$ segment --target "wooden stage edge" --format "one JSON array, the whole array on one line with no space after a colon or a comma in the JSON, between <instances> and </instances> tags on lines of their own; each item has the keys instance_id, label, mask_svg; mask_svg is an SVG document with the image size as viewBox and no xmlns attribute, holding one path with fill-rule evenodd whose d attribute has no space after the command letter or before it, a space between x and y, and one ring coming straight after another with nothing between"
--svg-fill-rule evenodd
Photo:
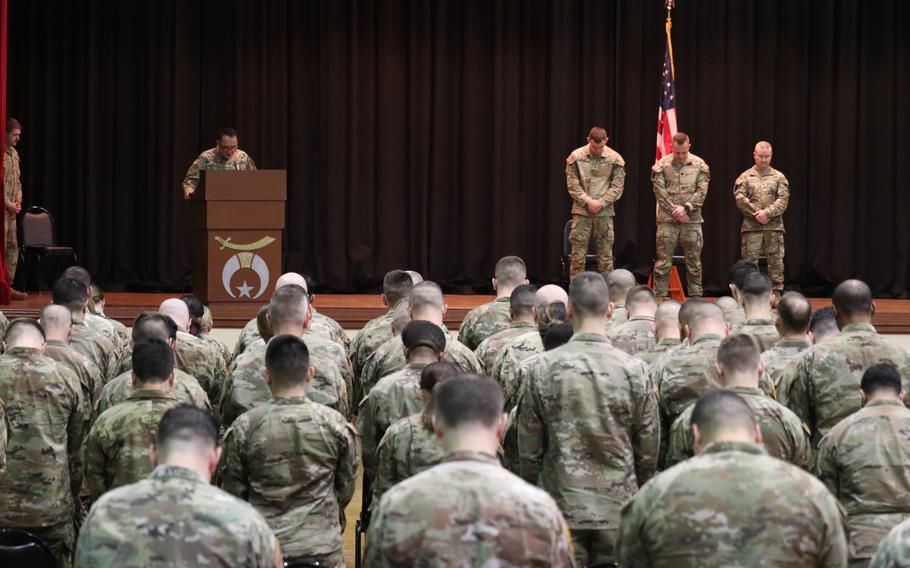
<instances>
[{"instance_id":1,"label":"wooden stage edge","mask_svg":"<svg viewBox=\"0 0 910 568\"><path fill-rule=\"evenodd\" d=\"M358 330L368 321L386 312L380 296L375 294L317 295L313 303L318 311L336 320L347 330ZM179 296L157 293L122 293L112 292L106 294L105 314L129 326L139 312L145 310L155 310L164 299ZM876 313L872 321L881 333L910 334L910 300L876 299ZM444 320L449 329L456 329L468 311L481 304L492 300L494 296L480 295L446 295L448 310ZM37 317L41 308L51 302L51 294L46 293L29 293L27 300L14 302L7 306L0 306L0 311L10 319L18 317ZM215 328L240 328L256 314L261 303L243 303L215 314ZM813 309L830 305L830 298L811 298Z\"/></svg>"}]
</instances>

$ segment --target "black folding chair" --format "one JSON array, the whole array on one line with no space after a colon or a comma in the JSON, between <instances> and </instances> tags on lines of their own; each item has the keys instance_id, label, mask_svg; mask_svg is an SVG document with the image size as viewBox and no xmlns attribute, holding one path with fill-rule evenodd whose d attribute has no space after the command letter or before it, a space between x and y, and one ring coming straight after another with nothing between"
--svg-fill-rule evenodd
<instances>
[{"instance_id":1,"label":"black folding chair","mask_svg":"<svg viewBox=\"0 0 910 568\"><path fill-rule=\"evenodd\" d=\"M42 260L47 257L53 257L56 261L51 281L55 280L60 271L62 257L72 257L73 264L79 263L73 246L59 246L56 241L55 226L53 216L44 208L37 206L30 206L19 223L20 237L20 257L25 269L26 282L24 288L29 289L27 280L30 273L36 276L36 290L41 291L41 278Z\"/></svg>"},{"instance_id":2,"label":"black folding chair","mask_svg":"<svg viewBox=\"0 0 910 568\"><path fill-rule=\"evenodd\" d=\"M45 542L33 534L25 530L14 528L0 528L0 566L38 568L56 568L56 561L50 549Z\"/></svg>"}]
</instances>

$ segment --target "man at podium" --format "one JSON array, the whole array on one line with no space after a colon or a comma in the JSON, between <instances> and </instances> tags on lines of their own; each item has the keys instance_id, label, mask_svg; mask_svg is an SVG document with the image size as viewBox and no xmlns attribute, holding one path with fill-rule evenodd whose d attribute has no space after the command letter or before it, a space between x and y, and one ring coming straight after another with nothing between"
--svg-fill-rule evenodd
<instances>
[{"instance_id":1,"label":"man at podium","mask_svg":"<svg viewBox=\"0 0 910 568\"><path fill-rule=\"evenodd\" d=\"M255 170L256 167L251 157L246 153L238 148L238 139L236 130L228 127L219 131L215 147L205 151L199 155L189 168L182 184L185 199L189 200L199 184L201 170Z\"/></svg>"}]
</instances>

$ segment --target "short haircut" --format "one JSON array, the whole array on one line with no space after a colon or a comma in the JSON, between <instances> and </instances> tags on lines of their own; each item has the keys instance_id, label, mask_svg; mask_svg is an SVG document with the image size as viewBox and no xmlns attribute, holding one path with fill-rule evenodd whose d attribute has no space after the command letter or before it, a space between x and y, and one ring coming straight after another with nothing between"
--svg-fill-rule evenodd
<instances>
[{"instance_id":1,"label":"short haircut","mask_svg":"<svg viewBox=\"0 0 910 568\"><path fill-rule=\"evenodd\" d=\"M310 358L308 348L304 340L292 335L280 335L272 338L268 343L265 356L265 364L272 381L282 387L298 386L304 383L309 367Z\"/></svg>"},{"instance_id":2,"label":"short haircut","mask_svg":"<svg viewBox=\"0 0 910 568\"><path fill-rule=\"evenodd\" d=\"M490 378L471 374L458 374L434 388L434 411L438 421L447 429L456 429L462 426L472 424L480 424L488 428L495 426L502 416L504 400L501 387Z\"/></svg>"},{"instance_id":3,"label":"short haircut","mask_svg":"<svg viewBox=\"0 0 910 568\"><path fill-rule=\"evenodd\" d=\"M256 318L256 326L259 334L263 341L267 342L274 336L269 317L269 313L270 307L268 303L259 308Z\"/></svg>"},{"instance_id":4,"label":"short haircut","mask_svg":"<svg viewBox=\"0 0 910 568\"><path fill-rule=\"evenodd\" d=\"M544 351L549 351L566 344L570 340L574 333L573 327L571 323L562 323L549 327L543 336Z\"/></svg>"},{"instance_id":5,"label":"short haircut","mask_svg":"<svg viewBox=\"0 0 910 568\"><path fill-rule=\"evenodd\" d=\"M414 284L409 274L406 271L397 269L387 272L383 280L383 295L388 305L392 307L402 299L407 297Z\"/></svg>"},{"instance_id":6,"label":"short haircut","mask_svg":"<svg viewBox=\"0 0 910 568\"><path fill-rule=\"evenodd\" d=\"M689 142L689 136L682 132L677 132L672 139L674 144L681 145Z\"/></svg>"},{"instance_id":7,"label":"short haircut","mask_svg":"<svg viewBox=\"0 0 910 568\"><path fill-rule=\"evenodd\" d=\"M770 151L772 150L772 147L770 143L766 141L761 141L757 142L754 148L755 151L761 150L765 150L766 149Z\"/></svg>"},{"instance_id":8,"label":"short haircut","mask_svg":"<svg viewBox=\"0 0 910 568\"><path fill-rule=\"evenodd\" d=\"M753 336L741 333L728 336L721 342L717 352L717 362L727 371L731 373L746 373L756 371L761 361L759 345Z\"/></svg>"},{"instance_id":9,"label":"short haircut","mask_svg":"<svg viewBox=\"0 0 910 568\"><path fill-rule=\"evenodd\" d=\"M131 337L134 346L140 343L151 340L159 340L164 341L175 340L177 335L177 326L173 319L169 317L153 311L146 311L140 313L133 322Z\"/></svg>"},{"instance_id":10,"label":"short haircut","mask_svg":"<svg viewBox=\"0 0 910 568\"><path fill-rule=\"evenodd\" d=\"M411 320L410 305L407 299L402 300L404 301L399 301L395 306L392 313L391 328L394 335L399 335Z\"/></svg>"},{"instance_id":11,"label":"short haircut","mask_svg":"<svg viewBox=\"0 0 910 568\"><path fill-rule=\"evenodd\" d=\"M659 305L655 314L655 322L658 327L669 325L671 323L678 326L679 322L679 314L682 306L680 303L673 300L668 300Z\"/></svg>"},{"instance_id":12,"label":"short haircut","mask_svg":"<svg viewBox=\"0 0 910 568\"><path fill-rule=\"evenodd\" d=\"M202 451L217 447L218 443L218 427L209 412L186 405L180 405L165 412L159 423L155 443L160 462L167 458L169 454L180 446L190 444ZM186 447L180 449L186 451Z\"/></svg>"},{"instance_id":13,"label":"short haircut","mask_svg":"<svg viewBox=\"0 0 910 568\"><path fill-rule=\"evenodd\" d=\"M828 306L815 310L812 314L809 325L810 330L813 334L820 335L830 335L839 331L834 308L830 306Z\"/></svg>"},{"instance_id":14,"label":"short haircut","mask_svg":"<svg viewBox=\"0 0 910 568\"><path fill-rule=\"evenodd\" d=\"M737 289L742 290L745 279L748 275L759 271L759 267L755 262L746 260L738 260L731 267L728 276L729 283L734 285Z\"/></svg>"},{"instance_id":15,"label":"short haircut","mask_svg":"<svg viewBox=\"0 0 910 568\"><path fill-rule=\"evenodd\" d=\"M88 295L87 286L73 278L63 277L55 282L52 287L52 293L53 303L59 305L64 306L72 312L81 310L87 301Z\"/></svg>"},{"instance_id":16,"label":"short haircut","mask_svg":"<svg viewBox=\"0 0 910 568\"><path fill-rule=\"evenodd\" d=\"M223 127L218 130L215 138L219 140L223 137L237 137L237 132L234 128L230 127Z\"/></svg>"},{"instance_id":17,"label":"short haircut","mask_svg":"<svg viewBox=\"0 0 910 568\"><path fill-rule=\"evenodd\" d=\"M812 314L811 305L807 299L801 294L797 292L787 292L781 298L777 307L777 311L784 331L792 333L804 333L808 330Z\"/></svg>"},{"instance_id":18,"label":"short haircut","mask_svg":"<svg viewBox=\"0 0 910 568\"><path fill-rule=\"evenodd\" d=\"M445 349L446 345L446 338L444 333L436 324L426 321L412 321L404 327L401 336L404 347L410 351L420 347L425 347L429 348L436 354L442 353Z\"/></svg>"},{"instance_id":19,"label":"short haircut","mask_svg":"<svg viewBox=\"0 0 910 568\"><path fill-rule=\"evenodd\" d=\"M609 289L609 300L615 303L625 303L626 298L629 291L636 286L635 276L630 271L623 269L617 269L607 273L604 277Z\"/></svg>"},{"instance_id":20,"label":"short haircut","mask_svg":"<svg viewBox=\"0 0 910 568\"><path fill-rule=\"evenodd\" d=\"M599 143L603 141L607 138L607 134L606 130L602 127L598 126L593 126L590 130L587 136L589 138L595 142Z\"/></svg>"},{"instance_id":21,"label":"short haircut","mask_svg":"<svg viewBox=\"0 0 910 568\"><path fill-rule=\"evenodd\" d=\"M16 129L22 129L21 123L16 119L12 117L8 117L6 121L6 131L7 135Z\"/></svg>"},{"instance_id":22,"label":"short haircut","mask_svg":"<svg viewBox=\"0 0 910 568\"><path fill-rule=\"evenodd\" d=\"M878 391L887 389L892 391L896 395L902 391L902 378L896 366L890 363L880 363L870 366L864 373L861 380L861 389L867 395L871 395Z\"/></svg>"},{"instance_id":23,"label":"short haircut","mask_svg":"<svg viewBox=\"0 0 910 568\"><path fill-rule=\"evenodd\" d=\"M533 285L525 284L521 284L515 288L510 296L510 310L513 318L515 317L530 316L536 303L536 295L537 289Z\"/></svg>"},{"instance_id":24,"label":"short haircut","mask_svg":"<svg viewBox=\"0 0 910 568\"><path fill-rule=\"evenodd\" d=\"M135 345L132 352L132 370L138 380L143 383L158 384L165 382L170 377L174 370L175 364L174 352L168 344L159 339L152 339Z\"/></svg>"},{"instance_id":25,"label":"short haircut","mask_svg":"<svg viewBox=\"0 0 910 568\"><path fill-rule=\"evenodd\" d=\"M836 287L832 296L832 302L837 312L846 316L869 315L872 310L872 294L868 285L862 281L857 279L851 279L843 282Z\"/></svg>"},{"instance_id":26,"label":"short haircut","mask_svg":"<svg viewBox=\"0 0 910 568\"><path fill-rule=\"evenodd\" d=\"M744 297L750 299L750 301L757 301L770 296L772 289L772 284L768 276L759 272L755 272L746 276L743 287L741 291Z\"/></svg>"},{"instance_id":27,"label":"short haircut","mask_svg":"<svg viewBox=\"0 0 910 568\"><path fill-rule=\"evenodd\" d=\"M412 312L421 312L427 309L431 309L437 311L441 311L445 304L443 294L439 285L431 281L423 281L413 287L409 294L409 303Z\"/></svg>"},{"instance_id":28,"label":"short haircut","mask_svg":"<svg viewBox=\"0 0 910 568\"><path fill-rule=\"evenodd\" d=\"M695 404L691 417L691 424L698 426L704 440L710 443L720 432L735 430L753 432L755 428L756 422L751 409L743 398L736 394L725 390L716 390L702 396Z\"/></svg>"},{"instance_id":29,"label":"short haircut","mask_svg":"<svg viewBox=\"0 0 910 568\"><path fill-rule=\"evenodd\" d=\"M517 256L512 255L501 258L497 263L494 274L498 285L515 286L523 283L527 277L527 271L525 261Z\"/></svg>"},{"instance_id":30,"label":"short haircut","mask_svg":"<svg viewBox=\"0 0 910 568\"><path fill-rule=\"evenodd\" d=\"M80 282L88 289L92 284L92 279L90 273L83 266L73 265L64 270L61 277L72 278Z\"/></svg>"},{"instance_id":31,"label":"short haircut","mask_svg":"<svg viewBox=\"0 0 910 568\"><path fill-rule=\"evenodd\" d=\"M692 309L687 318L687 325L692 329L699 327L704 324L709 322L722 325L726 323L726 316L721 308L710 302L700 302Z\"/></svg>"},{"instance_id":32,"label":"short haircut","mask_svg":"<svg viewBox=\"0 0 910 568\"><path fill-rule=\"evenodd\" d=\"M105 296L104 292L101 287L94 283L92 283L91 288L91 298L94 303L99 303L105 300Z\"/></svg>"},{"instance_id":33,"label":"short haircut","mask_svg":"<svg viewBox=\"0 0 910 568\"><path fill-rule=\"evenodd\" d=\"M442 361L428 364L421 372L419 384L421 390L428 392L432 392L435 387L451 377L462 373L461 369L453 363L446 361Z\"/></svg>"},{"instance_id":34,"label":"short haircut","mask_svg":"<svg viewBox=\"0 0 910 568\"><path fill-rule=\"evenodd\" d=\"M739 304L733 297L729 296L723 296L716 299L715 304L720 307L727 314L731 313L735 311L739 308Z\"/></svg>"},{"instance_id":35,"label":"short haircut","mask_svg":"<svg viewBox=\"0 0 910 568\"><path fill-rule=\"evenodd\" d=\"M295 284L288 284L275 290L269 302L269 317L273 331L285 325L303 325L307 318L309 301L307 292L302 287Z\"/></svg>"},{"instance_id":36,"label":"short haircut","mask_svg":"<svg viewBox=\"0 0 910 568\"><path fill-rule=\"evenodd\" d=\"M699 306L707 302L701 298L695 297L692 298L688 298L681 306L678 315L678 321L680 326L689 325L691 316Z\"/></svg>"},{"instance_id":37,"label":"short haircut","mask_svg":"<svg viewBox=\"0 0 910 568\"><path fill-rule=\"evenodd\" d=\"M203 317L204 313L204 306L200 300L193 296L184 296L180 298L186 305L191 319L198 319Z\"/></svg>"},{"instance_id":38,"label":"short haircut","mask_svg":"<svg viewBox=\"0 0 910 568\"><path fill-rule=\"evenodd\" d=\"M4 342L8 344L13 344L30 336L36 339L40 336L41 340L46 340L46 336L43 328L38 321L32 318L18 318L11 321L4 335Z\"/></svg>"},{"instance_id":39,"label":"short haircut","mask_svg":"<svg viewBox=\"0 0 910 568\"><path fill-rule=\"evenodd\" d=\"M552 327L568 321L568 316L566 304L562 302L552 302L546 306L543 310L538 312L538 330L543 336Z\"/></svg>"},{"instance_id":40,"label":"short haircut","mask_svg":"<svg viewBox=\"0 0 910 568\"><path fill-rule=\"evenodd\" d=\"M45 330L58 330L69 329L72 325L72 314L68 309L63 306L51 304L43 308L41 312L39 321Z\"/></svg>"},{"instance_id":41,"label":"short haircut","mask_svg":"<svg viewBox=\"0 0 910 568\"><path fill-rule=\"evenodd\" d=\"M609 307L609 289L605 280L600 274L593 272L581 272L572 279L569 288L569 300L573 311L582 317L602 317L607 314Z\"/></svg>"},{"instance_id":42,"label":"short haircut","mask_svg":"<svg viewBox=\"0 0 910 568\"><path fill-rule=\"evenodd\" d=\"M639 306L645 306L649 305L657 307L657 302L654 293L648 286L642 285L631 289L626 296L625 304L627 310L631 310Z\"/></svg>"}]
</instances>

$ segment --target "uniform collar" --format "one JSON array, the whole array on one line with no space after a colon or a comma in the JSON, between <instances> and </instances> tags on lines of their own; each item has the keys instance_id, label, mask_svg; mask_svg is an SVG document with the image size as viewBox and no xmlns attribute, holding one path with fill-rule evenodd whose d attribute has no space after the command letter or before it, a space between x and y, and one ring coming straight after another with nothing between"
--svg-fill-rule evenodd
<instances>
[{"instance_id":1,"label":"uniform collar","mask_svg":"<svg viewBox=\"0 0 910 568\"><path fill-rule=\"evenodd\" d=\"M574 333L568 343L577 342L610 343L607 337L603 334L591 332Z\"/></svg>"},{"instance_id":2,"label":"uniform collar","mask_svg":"<svg viewBox=\"0 0 910 568\"><path fill-rule=\"evenodd\" d=\"M282 406L286 406L302 404L306 404L310 400L305 396L298 396L294 397L273 397L269 402L276 405Z\"/></svg>"},{"instance_id":3,"label":"uniform collar","mask_svg":"<svg viewBox=\"0 0 910 568\"><path fill-rule=\"evenodd\" d=\"M176 397L173 395L172 391L167 391L156 389L144 389L140 388L132 391L127 398L129 400L170 400L177 401Z\"/></svg>"},{"instance_id":4,"label":"uniform collar","mask_svg":"<svg viewBox=\"0 0 910 568\"><path fill-rule=\"evenodd\" d=\"M746 395L765 396L761 389L757 387L732 386L726 388L727 391L738 394Z\"/></svg>"},{"instance_id":5,"label":"uniform collar","mask_svg":"<svg viewBox=\"0 0 910 568\"><path fill-rule=\"evenodd\" d=\"M149 479L161 480L180 479L193 482L206 483L204 479L199 473L187 468L162 464L156 467L149 476Z\"/></svg>"},{"instance_id":6,"label":"uniform collar","mask_svg":"<svg viewBox=\"0 0 910 568\"><path fill-rule=\"evenodd\" d=\"M863 323L851 323L844 326L841 330L842 334L850 333L859 334L867 334L865 333L877 334L877 331L874 326L870 323L861 322Z\"/></svg>"},{"instance_id":7,"label":"uniform collar","mask_svg":"<svg viewBox=\"0 0 910 568\"><path fill-rule=\"evenodd\" d=\"M37 349L33 348L21 347L13 347L5 352L4 355L17 356L33 356L40 355L41 351Z\"/></svg>"},{"instance_id":8,"label":"uniform collar","mask_svg":"<svg viewBox=\"0 0 910 568\"><path fill-rule=\"evenodd\" d=\"M495 298L493 302L500 303L510 303L510 296L501 296L503 297L499 297Z\"/></svg>"},{"instance_id":9,"label":"uniform collar","mask_svg":"<svg viewBox=\"0 0 910 568\"><path fill-rule=\"evenodd\" d=\"M442 462L473 461L490 464L501 465L497 456L483 452L471 451L460 451L456 452L450 452L443 458Z\"/></svg>"},{"instance_id":10,"label":"uniform collar","mask_svg":"<svg viewBox=\"0 0 910 568\"><path fill-rule=\"evenodd\" d=\"M770 316L768 317L750 318L745 320L744 325L774 325L774 319Z\"/></svg>"},{"instance_id":11,"label":"uniform collar","mask_svg":"<svg viewBox=\"0 0 910 568\"><path fill-rule=\"evenodd\" d=\"M655 318L654 317L646 316L634 316L630 318L626 321L643 321L654 322Z\"/></svg>"},{"instance_id":12,"label":"uniform collar","mask_svg":"<svg viewBox=\"0 0 910 568\"><path fill-rule=\"evenodd\" d=\"M693 341L690 340L690 345L697 345L711 341L721 342L724 338L718 334L706 334L701 336L697 339Z\"/></svg>"},{"instance_id":13,"label":"uniform collar","mask_svg":"<svg viewBox=\"0 0 910 568\"><path fill-rule=\"evenodd\" d=\"M699 455L730 452L733 451L755 454L768 455L763 445L747 442L713 442L706 445L702 450Z\"/></svg>"},{"instance_id":14,"label":"uniform collar","mask_svg":"<svg viewBox=\"0 0 910 568\"><path fill-rule=\"evenodd\" d=\"M673 346L678 345L682 342L680 338L669 337L667 338L663 338L658 341L656 345L660 345Z\"/></svg>"},{"instance_id":15,"label":"uniform collar","mask_svg":"<svg viewBox=\"0 0 910 568\"><path fill-rule=\"evenodd\" d=\"M47 346L64 347L69 347L68 343L64 342L64 341L52 339L47 339L46 342Z\"/></svg>"},{"instance_id":16,"label":"uniform collar","mask_svg":"<svg viewBox=\"0 0 910 568\"><path fill-rule=\"evenodd\" d=\"M890 406L897 406L904 407L904 402L896 399L875 399L877 400L872 400L865 404L865 407Z\"/></svg>"},{"instance_id":17,"label":"uniform collar","mask_svg":"<svg viewBox=\"0 0 910 568\"><path fill-rule=\"evenodd\" d=\"M536 328L537 324L533 322L516 321L510 323L510 328Z\"/></svg>"}]
</instances>

